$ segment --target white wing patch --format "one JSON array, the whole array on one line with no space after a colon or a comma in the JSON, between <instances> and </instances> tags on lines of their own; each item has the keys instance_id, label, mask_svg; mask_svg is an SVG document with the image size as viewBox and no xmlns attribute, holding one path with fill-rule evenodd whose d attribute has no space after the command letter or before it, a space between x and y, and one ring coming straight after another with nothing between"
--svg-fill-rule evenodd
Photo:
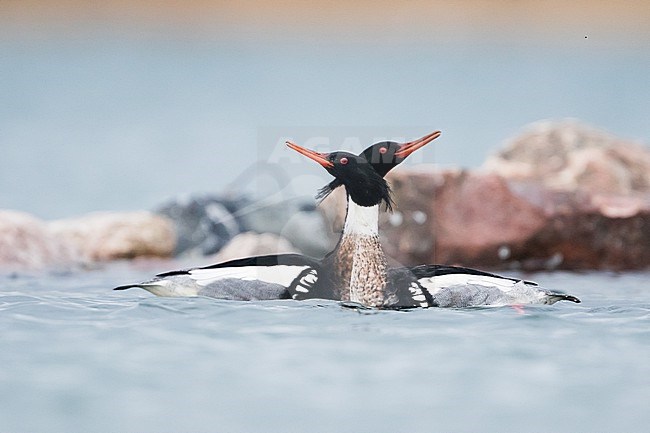
<instances>
[{"instance_id":1,"label":"white wing patch","mask_svg":"<svg viewBox=\"0 0 650 433\"><path fill-rule=\"evenodd\" d=\"M317 282L318 278L317 273L315 269L311 269L310 271L299 280L295 287L296 292L305 293L309 293L311 287ZM295 299L299 296L295 293L292 297Z\"/></svg>"},{"instance_id":2,"label":"white wing patch","mask_svg":"<svg viewBox=\"0 0 650 433\"><path fill-rule=\"evenodd\" d=\"M419 303L421 307L428 307L429 305L425 296L420 286L417 282L412 282L409 286L409 290L411 294L414 301Z\"/></svg>"},{"instance_id":3,"label":"white wing patch","mask_svg":"<svg viewBox=\"0 0 650 433\"><path fill-rule=\"evenodd\" d=\"M515 281L507 279L489 276L466 274L448 274L436 276L420 278L418 281L422 286L432 294L434 294L448 287L462 285L475 285L496 288L506 293L512 290L526 285L524 281L520 280Z\"/></svg>"},{"instance_id":4,"label":"white wing patch","mask_svg":"<svg viewBox=\"0 0 650 433\"><path fill-rule=\"evenodd\" d=\"M288 287L295 278L303 271L310 266L282 265L276 265L274 266L252 266L230 267L202 269L199 268L190 270L188 275L198 284L202 286L206 286L222 279L231 278L253 281L254 280L277 284Z\"/></svg>"}]
</instances>

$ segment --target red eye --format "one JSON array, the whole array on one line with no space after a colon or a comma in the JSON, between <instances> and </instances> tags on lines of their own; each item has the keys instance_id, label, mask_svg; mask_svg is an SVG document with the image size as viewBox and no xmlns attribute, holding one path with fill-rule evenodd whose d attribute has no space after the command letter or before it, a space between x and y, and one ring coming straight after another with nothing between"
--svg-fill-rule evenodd
<instances>
[{"instance_id":1,"label":"red eye","mask_svg":"<svg viewBox=\"0 0 650 433\"><path fill-rule=\"evenodd\" d=\"M339 162L343 165L344 165L348 163L348 158L344 157L342 158L341 158Z\"/></svg>"},{"instance_id":2,"label":"red eye","mask_svg":"<svg viewBox=\"0 0 650 433\"><path fill-rule=\"evenodd\" d=\"M380 155L381 154L385 154L387 152L387 148L383 147L382 146L379 150Z\"/></svg>"}]
</instances>

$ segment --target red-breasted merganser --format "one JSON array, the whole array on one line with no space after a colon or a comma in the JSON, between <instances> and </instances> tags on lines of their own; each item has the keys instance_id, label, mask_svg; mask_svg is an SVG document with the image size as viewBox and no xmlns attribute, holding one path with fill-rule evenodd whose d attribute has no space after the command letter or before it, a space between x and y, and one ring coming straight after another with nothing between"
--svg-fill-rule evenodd
<instances>
[{"instance_id":1,"label":"red-breasted merganser","mask_svg":"<svg viewBox=\"0 0 650 433\"><path fill-rule=\"evenodd\" d=\"M440 265L424 265L389 269L378 236L379 207L383 202L390 211L392 201L389 187L383 177L390 170L393 163L399 163L397 159L391 159L390 155L400 156L394 149L395 143L384 142L367 149L366 153L358 156L345 152L319 153L288 142L288 146L320 164L336 178L319 195L324 196L339 186L344 186L347 193L347 211L343 233L336 251L338 260L349 260L352 264L342 268L349 270L349 274L341 275L327 293L323 293L323 286L319 285L318 293L301 286L291 294L294 299L321 297L359 303L365 306L378 308L439 307L459 307L526 304L552 304L561 300L580 302L577 297L539 287L536 283L502 276L469 268ZM388 156L382 160L379 170L365 158L374 155Z\"/></svg>"},{"instance_id":2,"label":"red-breasted merganser","mask_svg":"<svg viewBox=\"0 0 650 433\"><path fill-rule=\"evenodd\" d=\"M166 272L156 275L153 279L140 283L118 286L114 290L122 290L135 287L144 289L158 296L179 297L205 296L222 299L239 300L255 300L288 299L294 294L308 294L312 297L323 298L330 298L334 296L332 290L342 286L341 282L351 275L353 262L349 260L349 243L340 240L334 250L321 260L298 254L279 254L242 258L207 266ZM407 143L385 142L375 144L369 147L363 152L366 169L370 169L376 178L378 172L383 176L399 164L412 153L440 136L440 132L436 131L424 137ZM319 192L324 196L344 182L336 176L334 180ZM413 300L407 306L416 306L420 301ZM423 293L417 293L421 297L425 297ZM375 161L368 165L367 160Z\"/></svg>"}]
</instances>

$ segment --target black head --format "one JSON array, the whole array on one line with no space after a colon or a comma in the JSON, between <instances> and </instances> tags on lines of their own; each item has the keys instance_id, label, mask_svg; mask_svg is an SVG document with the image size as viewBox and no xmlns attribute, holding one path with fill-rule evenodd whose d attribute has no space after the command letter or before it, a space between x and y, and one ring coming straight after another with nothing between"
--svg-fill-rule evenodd
<instances>
[{"instance_id":1,"label":"black head","mask_svg":"<svg viewBox=\"0 0 650 433\"><path fill-rule=\"evenodd\" d=\"M439 130L411 142L401 143L390 141L379 142L372 145L365 149L360 155L364 157L378 174L383 177L394 168L406 159L410 154L434 140L442 134ZM337 177L334 180L319 190L316 198L321 201L335 189L343 184Z\"/></svg>"},{"instance_id":2,"label":"black head","mask_svg":"<svg viewBox=\"0 0 650 433\"><path fill-rule=\"evenodd\" d=\"M436 131L419 139L404 143L400 143L392 141L387 141L376 143L367 148L361 153L364 157L382 177L406 159L409 155L437 138L441 135L441 131Z\"/></svg>"},{"instance_id":3,"label":"black head","mask_svg":"<svg viewBox=\"0 0 650 433\"><path fill-rule=\"evenodd\" d=\"M345 186L348 195L355 203L361 206L374 206L384 202L389 210L392 203L389 186L384 179L362 155L355 155L351 153L342 151L327 153L320 153L299 146L291 142L286 142L289 147L317 162L327 170L335 179L337 186L341 185Z\"/></svg>"}]
</instances>

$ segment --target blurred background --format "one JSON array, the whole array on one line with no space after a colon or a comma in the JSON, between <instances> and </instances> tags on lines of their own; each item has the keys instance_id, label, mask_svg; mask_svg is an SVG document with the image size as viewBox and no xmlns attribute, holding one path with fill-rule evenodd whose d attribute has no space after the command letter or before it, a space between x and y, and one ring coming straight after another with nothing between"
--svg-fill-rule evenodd
<instances>
[{"instance_id":1,"label":"blurred background","mask_svg":"<svg viewBox=\"0 0 650 433\"><path fill-rule=\"evenodd\" d=\"M329 179L323 171L283 147L285 138L322 151L344 148L357 151L379 139L411 139L440 128L443 137L407 162L475 167L529 123L544 119L576 118L625 138L647 143L650 133L650 1L414 1L304 2L202 1L170 2L112 0L104 2L0 0L0 207L23 210L49 220L95 210L148 209L175 195L229 189L258 195L281 189L286 196L311 195Z\"/></svg>"}]
</instances>

